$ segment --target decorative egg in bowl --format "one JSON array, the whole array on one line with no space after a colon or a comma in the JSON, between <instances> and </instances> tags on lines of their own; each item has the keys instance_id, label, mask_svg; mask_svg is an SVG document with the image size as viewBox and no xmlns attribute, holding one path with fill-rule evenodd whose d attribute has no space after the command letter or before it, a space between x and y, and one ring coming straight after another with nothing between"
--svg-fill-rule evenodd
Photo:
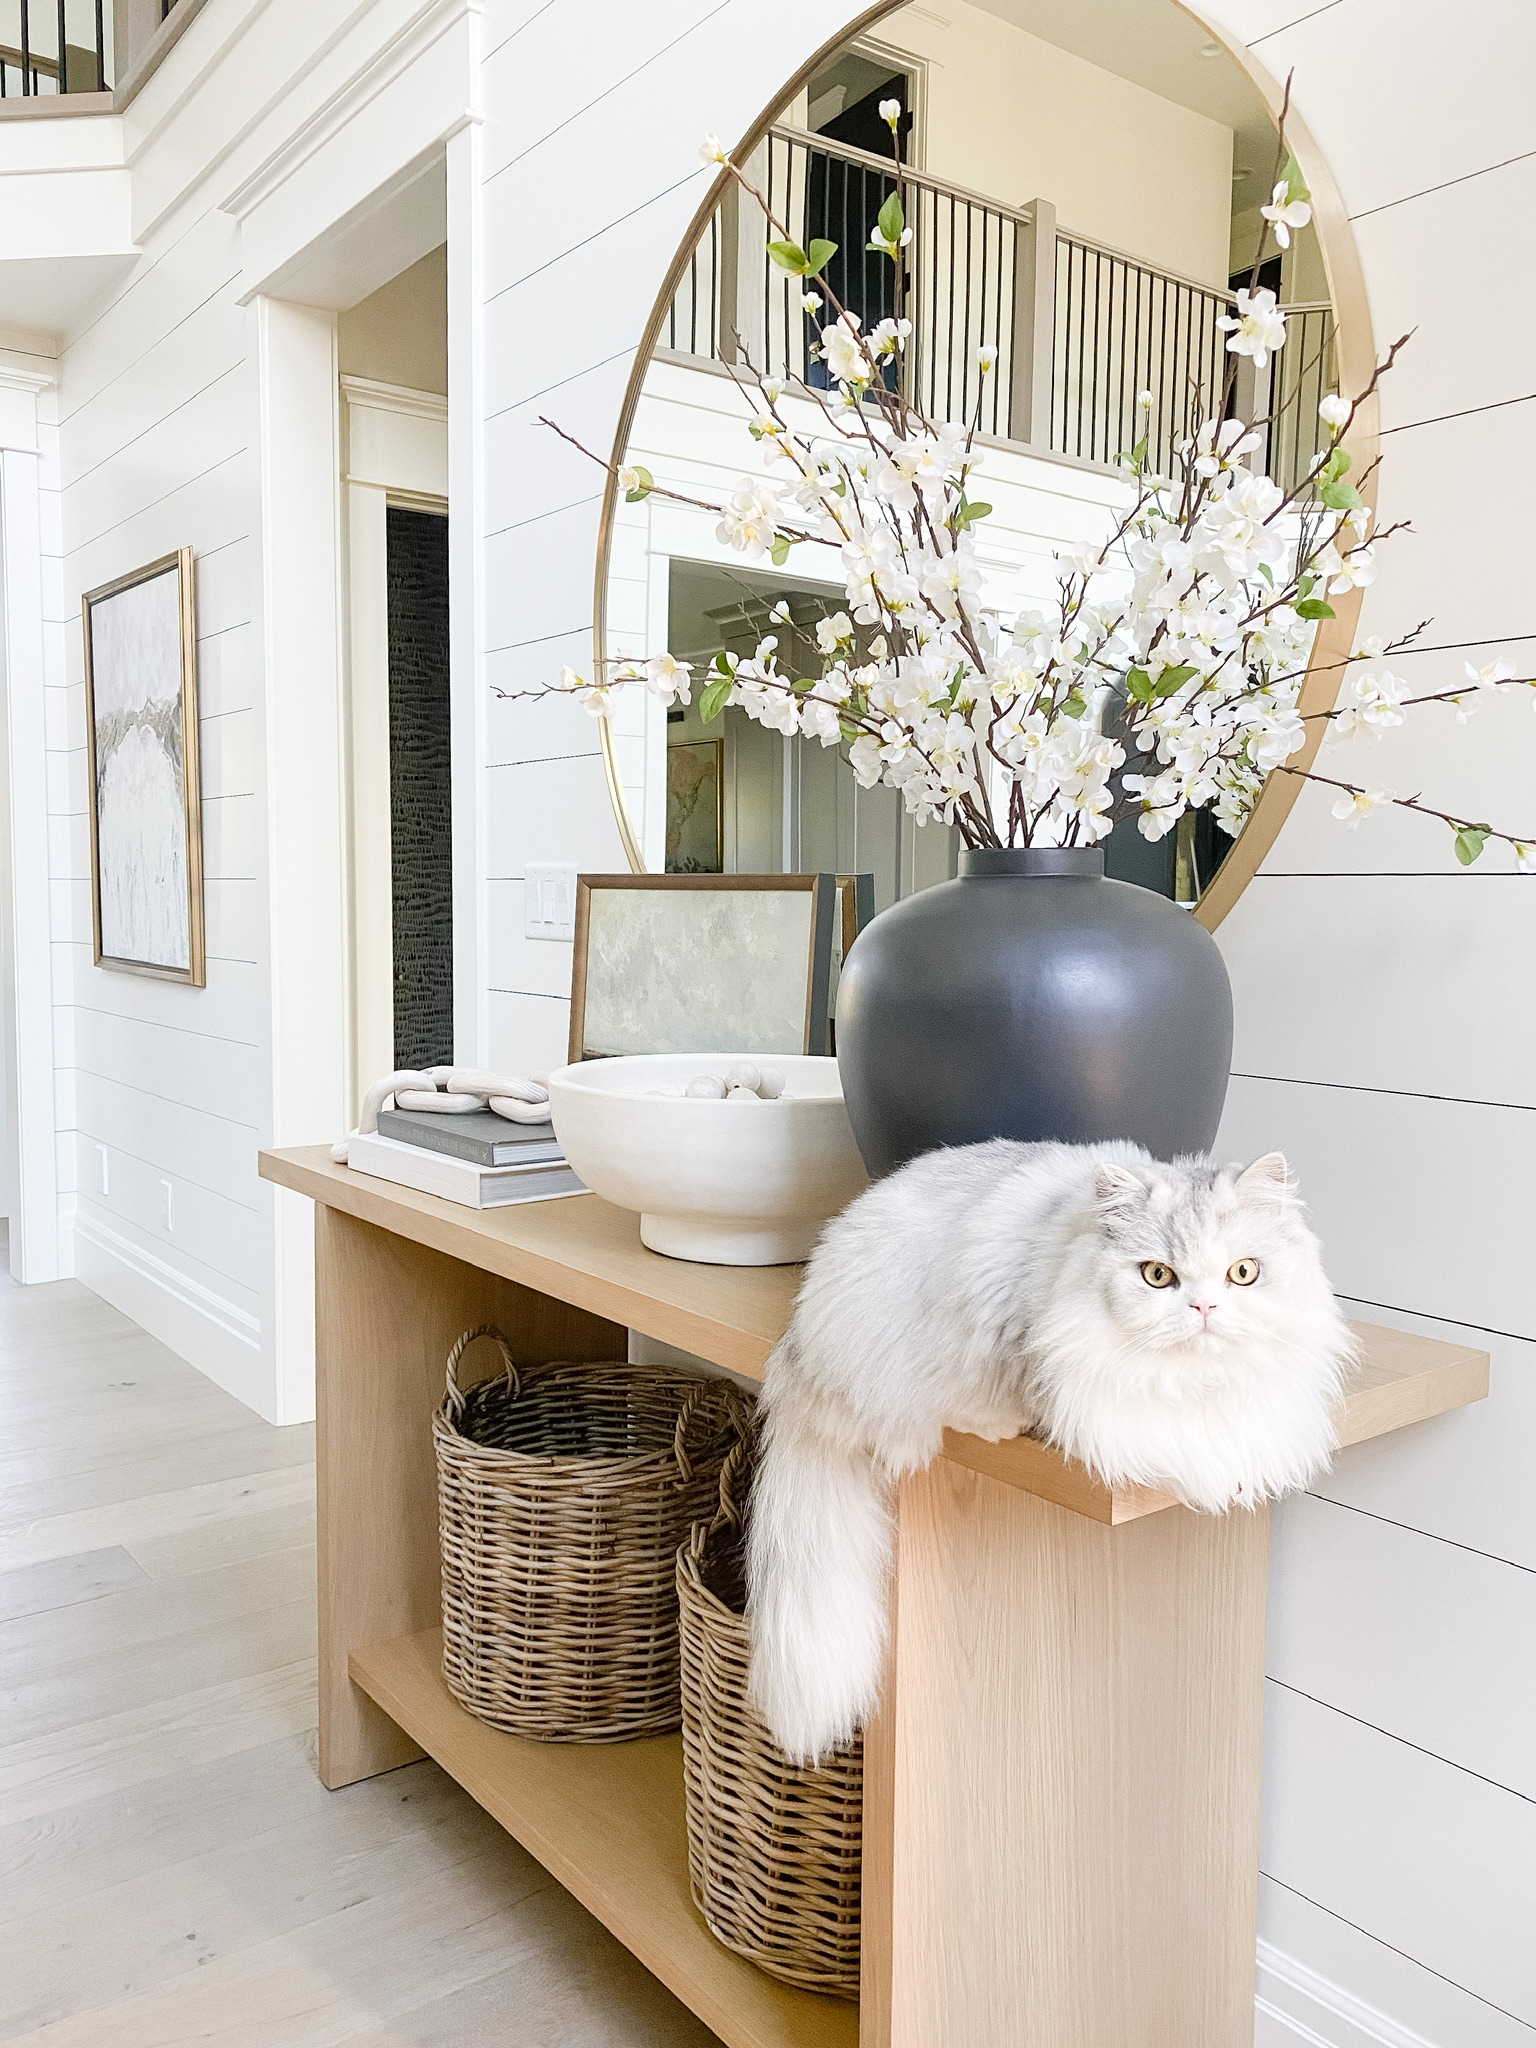
<instances>
[{"instance_id":1,"label":"decorative egg in bowl","mask_svg":"<svg viewBox=\"0 0 1536 2048\"><path fill-rule=\"evenodd\" d=\"M639 1212L642 1243L673 1258L725 1265L772 1265L806 1259L823 1224L868 1184L847 1115L835 1058L802 1055L764 1056L701 1053L640 1055L590 1060L555 1070L548 1078L551 1119L569 1165L593 1192L616 1205Z\"/></svg>"}]
</instances>

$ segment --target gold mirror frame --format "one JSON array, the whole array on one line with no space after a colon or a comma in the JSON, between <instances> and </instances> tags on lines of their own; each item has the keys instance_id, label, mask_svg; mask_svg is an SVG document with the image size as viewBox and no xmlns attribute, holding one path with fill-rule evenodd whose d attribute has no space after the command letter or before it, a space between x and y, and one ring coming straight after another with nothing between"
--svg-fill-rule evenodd
<instances>
[{"instance_id":1,"label":"gold mirror frame","mask_svg":"<svg viewBox=\"0 0 1536 2048\"><path fill-rule=\"evenodd\" d=\"M1376 368L1376 350L1359 253L1337 185L1308 127L1292 107L1286 116L1288 140L1311 193L1312 219L1333 309L1339 390L1346 396L1364 391ZM598 531L593 609L594 654L607 655L607 589L617 497L616 469L626 454L645 379L673 296L729 182L723 170L710 185L667 272L637 350L618 420ZM1272 772L1250 816L1193 912L1208 930L1214 930L1231 909L1274 844L1304 785L1299 775ZM1364 592L1357 587L1340 598L1335 617L1319 626L1298 704L1303 715L1329 710L1336 702L1344 664L1353 648ZM789 79L737 145L733 154L747 156L826 59L840 47L908 4L908 0L881 0L828 38ZM1207 33L1245 74L1278 121L1285 90L1230 33L1183 0L1169 0ZM623 789L610 719L598 720L603 766L617 828L632 873L647 872ZM1379 402L1374 394L1358 411L1347 440L1366 503L1375 511L1379 441ZM1326 732L1326 721L1316 719L1291 766L1304 770L1312 765Z\"/></svg>"}]
</instances>

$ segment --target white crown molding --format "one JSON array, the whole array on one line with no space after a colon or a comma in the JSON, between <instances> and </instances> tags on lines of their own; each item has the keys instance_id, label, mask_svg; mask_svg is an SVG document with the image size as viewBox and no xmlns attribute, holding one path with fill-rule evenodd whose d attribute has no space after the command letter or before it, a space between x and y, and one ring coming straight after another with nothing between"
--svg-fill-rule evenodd
<instances>
[{"instance_id":1,"label":"white crown molding","mask_svg":"<svg viewBox=\"0 0 1536 2048\"><path fill-rule=\"evenodd\" d=\"M1259 1973L1307 2002L1306 2016L1290 2011L1262 1990L1256 2000L1257 2011L1286 2028L1306 2048L1433 2048L1438 2048L1425 2037L1394 2020L1261 1938L1256 1948ZM1319 2021L1329 2026L1326 2033L1317 2032Z\"/></svg>"},{"instance_id":2,"label":"white crown molding","mask_svg":"<svg viewBox=\"0 0 1536 2048\"><path fill-rule=\"evenodd\" d=\"M422 55L463 20L480 13L482 0L427 0L410 21L254 170L219 202L220 210L242 222ZM483 119L476 108L469 108L444 131L444 138Z\"/></svg>"},{"instance_id":3,"label":"white crown molding","mask_svg":"<svg viewBox=\"0 0 1536 2048\"><path fill-rule=\"evenodd\" d=\"M229 1336L254 1349L260 1349L260 1321L220 1295L198 1283L162 1259L140 1247L76 1205L71 1222L74 1233L132 1270L142 1279L164 1290L183 1306L219 1326Z\"/></svg>"},{"instance_id":4,"label":"white crown molding","mask_svg":"<svg viewBox=\"0 0 1536 2048\"><path fill-rule=\"evenodd\" d=\"M26 369L0 361L0 388L27 391L37 394L53 388L57 380L56 371L43 371Z\"/></svg>"},{"instance_id":5,"label":"white crown molding","mask_svg":"<svg viewBox=\"0 0 1536 2048\"><path fill-rule=\"evenodd\" d=\"M342 396L349 404L403 416L445 422L448 415L448 399L444 396L409 387L402 387L350 374L343 374L339 379Z\"/></svg>"}]
</instances>

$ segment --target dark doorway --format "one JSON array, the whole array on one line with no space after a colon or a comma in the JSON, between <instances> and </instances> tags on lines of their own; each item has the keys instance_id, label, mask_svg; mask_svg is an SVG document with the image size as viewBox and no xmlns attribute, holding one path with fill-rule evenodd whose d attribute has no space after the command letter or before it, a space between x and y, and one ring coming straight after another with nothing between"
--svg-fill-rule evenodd
<instances>
[{"instance_id":1,"label":"dark doorway","mask_svg":"<svg viewBox=\"0 0 1536 2048\"><path fill-rule=\"evenodd\" d=\"M390 789L395 1063L399 1069L451 1064L453 1057L452 845L448 571L448 521L444 515L392 507L387 510L387 591L389 654Z\"/></svg>"},{"instance_id":2,"label":"dark doorway","mask_svg":"<svg viewBox=\"0 0 1536 2048\"><path fill-rule=\"evenodd\" d=\"M823 272L830 292L847 311L858 316L865 332L895 313L896 267L886 255L867 247L881 207L896 188L895 180L874 168L816 152L813 145L809 163L806 207L807 239L830 239L838 248ZM882 100L897 99L903 107L894 142L904 163L911 120L909 81L900 73L889 76L842 111L820 122L817 134L888 160L893 154L893 134L878 110ZM827 388L830 380L822 362L810 363L808 381L815 388ZM814 330L834 313L829 303L818 320L808 320L808 343L815 339ZM887 366L886 380L894 389L895 365Z\"/></svg>"}]
</instances>

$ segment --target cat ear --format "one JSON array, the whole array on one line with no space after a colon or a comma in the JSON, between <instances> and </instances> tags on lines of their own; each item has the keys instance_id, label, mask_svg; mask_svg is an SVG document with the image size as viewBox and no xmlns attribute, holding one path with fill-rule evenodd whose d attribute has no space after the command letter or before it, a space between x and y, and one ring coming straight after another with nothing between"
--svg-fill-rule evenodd
<instances>
[{"instance_id":1,"label":"cat ear","mask_svg":"<svg viewBox=\"0 0 1536 2048\"><path fill-rule=\"evenodd\" d=\"M1147 1187L1140 1177L1125 1166L1100 1160L1094 1167L1093 1186L1095 1200L1100 1209L1110 1214L1121 1212L1146 1199Z\"/></svg>"},{"instance_id":2,"label":"cat ear","mask_svg":"<svg viewBox=\"0 0 1536 2048\"><path fill-rule=\"evenodd\" d=\"M1236 1183L1238 1191L1247 1196L1280 1201L1294 1197L1295 1187L1285 1155L1277 1150L1262 1156L1242 1171Z\"/></svg>"}]
</instances>

